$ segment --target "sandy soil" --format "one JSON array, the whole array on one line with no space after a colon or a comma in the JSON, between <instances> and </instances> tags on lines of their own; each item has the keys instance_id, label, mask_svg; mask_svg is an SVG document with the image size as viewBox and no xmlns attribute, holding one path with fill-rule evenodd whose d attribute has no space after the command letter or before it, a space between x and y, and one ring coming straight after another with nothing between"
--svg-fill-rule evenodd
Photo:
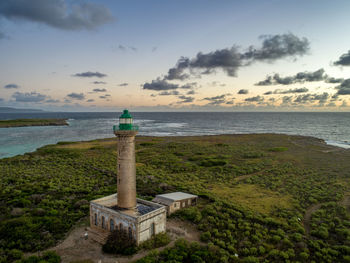
<instances>
[{"instance_id":1,"label":"sandy soil","mask_svg":"<svg viewBox=\"0 0 350 263\"><path fill-rule=\"evenodd\" d=\"M67 263L79 260L91 260L95 263L117 263L132 262L145 256L151 251L142 251L130 257L118 257L108 254L103 253L100 244L89 238L85 239L84 235L86 232L86 226L78 226L68 234L67 238L56 246L49 249L57 252L61 257L63 263ZM178 219L167 219L167 231L172 240L167 246L156 249L160 251L173 245L176 239L183 238L191 242L195 241L200 243L199 237L200 233L196 230L195 226L187 222L182 221Z\"/></svg>"}]
</instances>

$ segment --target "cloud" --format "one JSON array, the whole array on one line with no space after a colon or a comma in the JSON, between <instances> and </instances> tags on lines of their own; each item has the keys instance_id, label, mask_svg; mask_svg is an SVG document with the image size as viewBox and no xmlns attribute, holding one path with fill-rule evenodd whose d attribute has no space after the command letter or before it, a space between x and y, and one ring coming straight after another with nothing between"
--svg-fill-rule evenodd
<instances>
[{"instance_id":1,"label":"cloud","mask_svg":"<svg viewBox=\"0 0 350 263\"><path fill-rule=\"evenodd\" d=\"M338 78L330 77L326 79L325 82L328 83L333 83L331 84L336 83L342 83L344 80L344 78Z\"/></svg>"},{"instance_id":2,"label":"cloud","mask_svg":"<svg viewBox=\"0 0 350 263\"><path fill-rule=\"evenodd\" d=\"M163 90L167 90L186 89L191 89L192 87L191 83L183 85L173 84L166 81L166 80L159 79L154 80L153 79L151 83L146 83L143 85L143 89L160 91Z\"/></svg>"},{"instance_id":3,"label":"cloud","mask_svg":"<svg viewBox=\"0 0 350 263\"><path fill-rule=\"evenodd\" d=\"M202 100L206 100L209 101L208 105L219 105L227 102L226 98L228 98L226 97L232 94L224 94L220 95L212 97L207 97Z\"/></svg>"},{"instance_id":4,"label":"cloud","mask_svg":"<svg viewBox=\"0 0 350 263\"><path fill-rule=\"evenodd\" d=\"M20 86L16 84L8 84L3 87L6 89L16 89L20 88Z\"/></svg>"},{"instance_id":5,"label":"cloud","mask_svg":"<svg viewBox=\"0 0 350 263\"><path fill-rule=\"evenodd\" d=\"M119 50L123 51L127 51L127 49L129 49L135 52L137 52L138 49L136 47L130 46L126 46L119 44L118 47Z\"/></svg>"},{"instance_id":6,"label":"cloud","mask_svg":"<svg viewBox=\"0 0 350 263\"><path fill-rule=\"evenodd\" d=\"M2 32L0 32L0 39L5 39L6 37L6 35Z\"/></svg>"},{"instance_id":7,"label":"cloud","mask_svg":"<svg viewBox=\"0 0 350 263\"><path fill-rule=\"evenodd\" d=\"M180 93L176 90L174 90L170 92L168 91L164 91L158 94L158 95L163 96L175 95L179 95Z\"/></svg>"},{"instance_id":8,"label":"cloud","mask_svg":"<svg viewBox=\"0 0 350 263\"><path fill-rule=\"evenodd\" d=\"M277 85L279 84L284 85L288 85L296 83L309 82L319 81L326 80L334 80L334 78L328 78L326 74L325 73L324 69L320 69L313 72L300 72L293 76L284 77L280 77L277 73L272 76L267 76L266 79L255 84L255 85L260 86L264 86Z\"/></svg>"},{"instance_id":9,"label":"cloud","mask_svg":"<svg viewBox=\"0 0 350 263\"><path fill-rule=\"evenodd\" d=\"M122 83L117 86L128 86L130 84L126 83Z\"/></svg>"},{"instance_id":10,"label":"cloud","mask_svg":"<svg viewBox=\"0 0 350 263\"><path fill-rule=\"evenodd\" d=\"M199 52L195 57L191 59L187 57L181 57L173 68L170 68L165 76L152 81L152 83L156 84L162 81L177 80L185 80L192 76L199 77L203 74L210 74L216 72L216 70L221 70L227 74L228 76L235 77L239 68L250 65L254 62L261 61L272 62L276 60L288 57L292 57L301 56L307 53L309 49L309 41L305 38L300 38L290 33L289 34L275 35L265 35L259 38L263 39L262 48L249 47L248 51L241 53L235 45L230 48L219 49L208 53ZM143 89L149 89L150 84L146 83Z\"/></svg>"},{"instance_id":11,"label":"cloud","mask_svg":"<svg viewBox=\"0 0 350 263\"><path fill-rule=\"evenodd\" d=\"M107 76L108 75L98 72L92 72L88 71L88 72L77 73L72 76L79 77L95 77L102 78Z\"/></svg>"},{"instance_id":12,"label":"cloud","mask_svg":"<svg viewBox=\"0 0 350 263\"><path fill-rule=\"evenodd\" d=\"M105 88L101 89L97 88L92 90L94 91L92 92L106 92L107 90Z\"/></svg>"},{"instance_id":13,"label":"cloud","mask_svg":"<svg viewBox=\"0 0 350 263\"><path fill-rule=\"evenodd\" d=\"M330 96L329 95L329 94L325 92L321 94L310 94L300 95L295 98L293 102L296 103L306 104L307 103L311 103L315 101L317 101L322 104L326 102Z\"/></svg>"},{"instance_id":14,"label":"cloud","mask_svg":"<svg viewBox=\"0 0 350 263\"><path fill-rule=\"evenodd\" d=\"M260 102L264 101L264 97L260 96L256 96L254 97L246 98L245 101L250 102Z\"/></svg>"},{"instance_id":15,"label":"cloud","mask_svg":"<svg viewBox=\"0 0 350 263\"><path fill-rule=\"evenodd\" d=\"M243 89L239 90L237 94L247 94L250 92L246 89Z\"/></svg>"},{"instance_id":16,"label":"cloud","mask_svg":"<svg viewBox=\"0 0 350 263\"><path fill-rule=\"evenodd\" d=\"M337 60L339 61L334 62L334 65L343 66L350 66L350 49L348 52L340 56L341 57Z\"/></svg>"},{"instance_id":17,"label":"cloud","mask_svg":"<svg viewBox=\"0 0 350 263\"><path fill-rule=\"evenodd\" d=\"M338 91L337 90L337 95L350 95L350 78L345 80L341 83L341 84L336 87L335 87Z\"/></svg>"},{"instance_id":18,"label":"cloud","mask_svg":"<svg viewBox=\"0 0 350 263\"><path fill-rule=\"evenodd\" d=\"M85 102L94 102L96 100L92 99L89 99Z\"/></svg>"},{"instance_id":19,"label":"cloud","mask_svg":"<svg viewBox=\"0 0 350 263\"><path fill-rule=\"evenodd\" d=\"M186 95L193 95L197 93L193 90L191 90L187 92Z\"/></svg>"},{"instance_id":20,"label":"cloud","mask_svg":"<svg viewBox=\"0 0 350 263\"><path fill-rule=\"evenodd\" d=\"M100 81L95 81L91 83L96 84L98 85L101 84L106 84L106 82Z\"/></svg>"},{"instance_id":21,"label":"cloud","mask_svg":"<svg viewBox=\"0 0 350 263\"><path fill-rule=\"evenodd\" d=\"M81 100L85 99L85 95L82 93L74 93L74 92L69 94L66 96L72 99Z\"/></svg>"},{"instance_id":22,"label":"cloud","mask_svg":"<svg viewBox=\"0 0 350 263\"><path fill-rule=\"evenodd\" d=\"M264 93L264 95L279 94L283 94L300 93L304 93L309 91L308 89L304 87L305 88L299 88L284 90L278 89L274 91L269 91Z\"/></svg>"},{"instance_id":23,"label":"cloud","mask_svg":"<svg viewBox=\"0 0 350 263\"><path fill-rule=\"evenodd\" d=\"M44 102L51 103L59 103L60 101L61 100L49 99Z\"/></svg>"},{"instance_id":24,"label":"cloud","mask_svg":"<svg viewBox=\"0 0 350 263\"><path fill-rule=\"evenodd\" d=\"M100 99L104 99L109 100L109 96L110 97L112 96L108 94L106 94L102 96L99 96Z\"/></svg>"},{"instance_id":25,"label":"cloud","mask_svg":"<svg viewBox=\"0 0 350 263\"><path fill-rule=\"evenodd\" d=\"M15 92L12 96L16 101L17 102L39 102L44 101L47 97L47 96L36 92L24 93L19 92Z\"/></svg>"},{"instance_id":26,"label":"cloud","mask_svg":"<svg viewBox=\"0 0 350 263\"><path fill-rule=\"evenodd\" d=\"M91 30L103 25L114 20L110 10L103 6L95 3L83 2L78 4L68 5L66 1L62 0L0 0L0 16L4 17L10 20L19 20L35 22L64 30Z\"/></svg>"},{"instance_id":27,"label":"cloud","mask_svg":"<svg viewBox=\"0 0 350 263\"><path fill-rule=\"evenodd\" d=\"M283 58L288 57L292 57L305 55L309 50L309 42L307 38L300 38L295 35L291 33L286 34L278 35L263 35L259 37L263 40L262 47L259 49L257 49L252 46L249 49L249 51L243 54L243 58L252 60L257 61L272 61Z\"/></svg>"},{"instance_id":28,"label":"cloud","mask_svg":"<svg viewBox=\"0 0 350 263\"><path fill-rule=\"evenodd\" d=\"M183 103L190 103L194 101L194 97L186 96L182 95L177 97L183 101L179 101L177 102L178 104Z\"/></svg>"}]
</instances>

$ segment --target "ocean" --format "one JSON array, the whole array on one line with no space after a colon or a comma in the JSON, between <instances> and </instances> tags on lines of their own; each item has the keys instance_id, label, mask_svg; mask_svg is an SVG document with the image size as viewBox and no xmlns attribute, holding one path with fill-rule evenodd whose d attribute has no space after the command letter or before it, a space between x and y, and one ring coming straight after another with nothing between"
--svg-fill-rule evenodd
<instances>
[{"instance_id":1,"label":"ocean","mask_svg":"<svg viewBox=\"0 0 350 263\"><path fill-rule=\"evenodd\" d=\"M256 133L273 133L312 136L325 140L329 144L345 148L350 148L350 112L345 112L132 112L134 123L140 126L139 135L150 136L177 136ZM0 119L35 118L67 118L70 126L48 126L32 127L0 128L0 158L9 157L33 151L42 146L56 143L60 141L83 141L103 138L114 137L112 130L113 125L117 125L120 112L42 112L38 113L0 113Z\"/></svg>"}]
</instances>

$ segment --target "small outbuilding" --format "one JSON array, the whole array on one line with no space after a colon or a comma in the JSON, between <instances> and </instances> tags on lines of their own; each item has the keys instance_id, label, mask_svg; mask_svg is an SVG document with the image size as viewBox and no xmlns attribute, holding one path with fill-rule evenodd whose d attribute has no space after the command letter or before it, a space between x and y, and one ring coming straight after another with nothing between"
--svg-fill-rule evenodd
<instances>
[{"instance_id":1,"label":"small outbuilding","mask_svg":"<svg viewBox=\"0 0 350 263\"><path fill-rule=\"evenodd\" d=\"M166 206L167 210L167 214L169 215L178 210L182 208L184 208L196 205L197 203L198 196L182 192L174 192L172 193L164 194L156 195L156 196L152 201L159 204Z\"/></svg>"}]
</instances>

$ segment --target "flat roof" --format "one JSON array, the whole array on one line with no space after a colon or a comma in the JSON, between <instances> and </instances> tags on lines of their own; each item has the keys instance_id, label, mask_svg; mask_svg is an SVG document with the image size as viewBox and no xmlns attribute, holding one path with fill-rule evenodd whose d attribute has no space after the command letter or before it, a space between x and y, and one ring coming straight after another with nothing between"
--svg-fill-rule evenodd
<instances>
[{"instance_id":1,"label":"flat roof","mask_svg":"<svg viewBox=\"0 0 350 263\"><path fill-rule=\"evenodd\" d=\"M194 195L182 192L174 192L172 193L156 195L156 197L164 198L175 201L184 200L182 199L196 198L199 196L195 195Z\"/></svg>"},{"instance_id":2,"label":"flat roof","mask_svg":"<svg viewBox=\"0 0 350 263\"><path fill-rule=\"evenodd\" d=\"M154 202L148 201L138 198L137 199L137 203L136 210L132 213L130 214L130 211L118 208L117 203L117 194L114 194L107 196L93 200L90 202L101 205L105 207L113 210L123 214L129 215L136 217L140 216L145 215L160 208L164 207L164 206Z\"/></svg>"}]
</instances>

